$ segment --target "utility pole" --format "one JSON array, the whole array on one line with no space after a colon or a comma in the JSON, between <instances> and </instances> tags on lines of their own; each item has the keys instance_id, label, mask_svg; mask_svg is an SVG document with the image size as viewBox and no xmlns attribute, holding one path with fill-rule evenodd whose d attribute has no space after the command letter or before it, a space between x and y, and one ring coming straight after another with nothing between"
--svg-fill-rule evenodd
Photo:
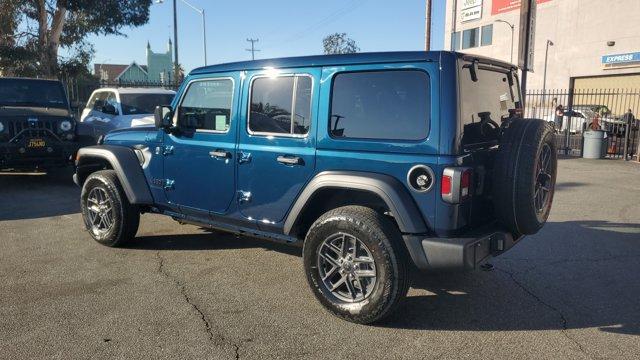
<instances>
[{"instance_id":1,"label":"utility pole","mask_svg":"<svg viewBox=\"0 0 640 360\"><path fill-rule=\"evenodd\" d=\"M425 27L425 51L429 51L431 47L431 35L432 5L432 1L430 0L426 0L426 6Z\"/></svg>"},{"instance_id":2,"label":"utility pole","mask_svg":"<svg viewBox=\"0 0 640 360\"><path fill-rule=\"evenodd\" d=\"M519 64L521 67L522 72L521 85L521 90L523 97L523 105L526 106L527 76L528 71L533 71L533 56L535 28L536 6L536 0L522 0L521 6L520 23L520 28L521 32L520 37L520 55Z\"/></svg>"},{"instance_id":3,"label":"utility pole","mask_svg":"<svg viewBox=\"0 0 640 360\"><path fill-rule=\"evenodd\" d=\"M177 0L173 0L173 12L174 34L174 82L177 86L179 78L179 67L178 46L178 42L177 19Z\"/></svg>"},{"instance_id":4,"label":"utility pole","mask_svg":"<svg viewBox=\"0 0 640 360\"><path fill-rule=\"evenodd\" d=\"M250 38L245 41L250 42L251 42L251 49L246 49L246 51L250 51L252 56L252 60L255 60L255 52L257 52L261 51L255 48L255 43L260 41L258 40L260 39L252 39Z\"/></svg>"},{"instance_id":5,"label":"utility pole","mask_svg":"<svg viewBox=\"0 0 640 360\"><path fill-rule=\"evenodd\" d=\"M450 50L452 51L456 51L456 49L454 49L454 43L453 41L455 34L457 26L456 27L457 19L457 15L456 17L457 11L457 0L453 0L452 3L452 10L451 19L452 23L451 28L451 33Z\"/></svg>"}]
</instances>

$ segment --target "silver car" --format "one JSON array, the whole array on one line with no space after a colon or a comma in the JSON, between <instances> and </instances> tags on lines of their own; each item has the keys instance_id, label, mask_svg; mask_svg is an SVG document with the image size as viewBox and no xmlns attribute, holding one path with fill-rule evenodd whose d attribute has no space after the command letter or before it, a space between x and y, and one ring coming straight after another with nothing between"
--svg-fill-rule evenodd
<instances>
[{"instance_id":1,"label":"silver car","mask_svg":"<svg viewBox=\"0 0 640 360\"><path fill-rule=\"evenodd\" d=\"M175 91L158 88L102 88L93 92L86 106L81 115L80 122L90 135L97 138L115 129L139 126L149 126L154 124L153 114L156 106L163 105L169 105L175 95Z\"/></svg>"}]
</instances>

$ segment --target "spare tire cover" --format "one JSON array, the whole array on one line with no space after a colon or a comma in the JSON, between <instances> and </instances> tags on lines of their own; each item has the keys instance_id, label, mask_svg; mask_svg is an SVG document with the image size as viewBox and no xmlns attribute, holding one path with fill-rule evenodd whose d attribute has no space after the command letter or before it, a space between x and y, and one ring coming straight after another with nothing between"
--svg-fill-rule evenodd
<instances>
[{"instance_id":1,"label":"spare tire cover","mask_svg":"<svg viewBox=\"0 0 640 360\"><path fill-rule=\"evenodd\" d=\"M505 128L501 138L493 172L493 201L496 217L511 232L522 235L533 234L540 230L548 218L553 200L557 170L557 150L555 145L553 129L547 122L537 119L519 119L510 122Z\"/></svg>"}]
</instances>

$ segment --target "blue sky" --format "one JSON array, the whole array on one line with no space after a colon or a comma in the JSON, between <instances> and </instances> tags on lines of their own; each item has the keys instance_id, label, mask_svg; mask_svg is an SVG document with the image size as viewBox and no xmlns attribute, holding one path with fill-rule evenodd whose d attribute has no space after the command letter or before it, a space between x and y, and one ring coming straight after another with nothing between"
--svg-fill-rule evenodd
<instances>
[{"instance_id":1,"label":"blue sky","mask_svg":"<svg viewBox=\"0 0 640 360\"><path fill-rule=\"evenodd\" d=\"M266 58L318 54L322 54L322 37L335 32L344 32L354 39L363 52L382 51L422 50L424 45L425 0L332 0L314 1L276 0L272 1L250 0L221 1L217 0L186 0L199 8L204 8L206 13L208 58L210 64L250 59L251 54L244 50L250 46L246 38L258 38L256 58ZM96 51L94 62L129 64L133 61L146 65L145 52L147 41L151 42L152 49L157 52L165 50L168 39L173 37L172 0L167 0L162 4L154 4L151 8L149 23L143 27L122 29L128 37L108 36L90 37L89 41L94 44ZM178 0L178 23L179 59L187 71L203 65L201 19L200 15ZM434 0L432 43L433 50L443 48L444 14L445 0Z\"/></svg>"}]
</instances>

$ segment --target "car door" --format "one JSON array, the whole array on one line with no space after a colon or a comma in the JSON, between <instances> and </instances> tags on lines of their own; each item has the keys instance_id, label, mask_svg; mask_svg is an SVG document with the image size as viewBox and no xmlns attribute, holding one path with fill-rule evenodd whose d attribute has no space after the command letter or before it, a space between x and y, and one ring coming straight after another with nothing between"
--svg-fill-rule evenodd
<instances>
[{"instance_id":1,"label":"car door","mask_svg":"<svg viewBox=\"0 0 640 360\"><path fill-rule=\"evenodd\" d=\"M234 156L236 145L237 123L235 110L238 99L236 85L239 80L236 74L192 79L187 85L174 110L174 121L179 130L166 133L163 151L165 159L165 177L164 181L166 198L171 206L188 215L205 216L209 213L221 214L226 212L235 195L235 167Z\"/></svg>"},{"instance_id":2,"label":"car door","mask_svg":"<svg viewBox=\"0 0 640 360\"><path fill-rule=\"evenodd\" d=\"M248 219L257 220L260 227L266 229L279 226L296 197L313 174L315 166L315 140L317 97L320 73L319 69L307 68L292 70L268 70L248 72L244 87L243 94L248 94L243 101L242 110L242 128L239 138L238 163L238 200L241 214Z\"/></svg>"}]
</instances>

